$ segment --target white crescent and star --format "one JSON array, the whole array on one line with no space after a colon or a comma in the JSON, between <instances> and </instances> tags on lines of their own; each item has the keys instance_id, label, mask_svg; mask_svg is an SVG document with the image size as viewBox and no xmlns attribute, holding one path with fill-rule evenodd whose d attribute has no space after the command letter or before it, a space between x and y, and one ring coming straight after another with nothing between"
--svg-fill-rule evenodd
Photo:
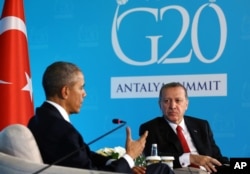
<instances>
[{"instance_id":1,"label":"white crescent and star","mask_svg":"<svg viewBox=\"0 0 250 174\"><path fill-rule=\"evenodd\" d=\"M27 83L22 88L21 90L24 91L28 91L30 94L31 102L33 99L32 98L33 90L32 85L32 81L29 75L25 72L26 80ZM13 85L13 83L11 82L0 80L0 85Z\"/></svg>"},{"instance_id":2,"label":"white crescent and star","mask_svg":"<svg viewBox=\"0 0 250 174\"><path fill-rule=\"evenodd\" d=\"M32 96L33 90L32 85L32 81L29 75L25 72L26 79L27 83L22 89L24 91L28 91L30 94L31 102L32 100Z\"/></svg>"},{"instance_id":3,"label":"white crescent and star","mask_svg":"<svg viewBox=\"0 0 250 174\"><path fill-rule=\"evenodd\" d=\"M13 16L9 16L2 18L0 21L0 35L5 32L9 30L18 30L24 33L27 39L27 37L26 26L23 20L17 17Z\"/></svg>"},{"instance_id":4,"label":"white crescent and star","mask_svg":"<svg viewBox=\"0 0 250 174\"><path fill-rule=\"evenodd\" d=\"M0 80L0 84L13 84L11 82L7 82L7 81Z\"/></svg>"},{"instance_id":5,"label":"white crescent and star","mask_svg":"<svg viewBox=\"0 0 250 174\"><path fill-rule=\"evenodd\" d=\"M17 17L13 16L9 16L2 18L0 21L0 35L9 30L18 30L22 32L23 32L27 39L27 37L26 26L23 20ZM26 85L20 90L24 91L28 91L30 94L31 102L32 100L32 95L33 91L32 86L32 81L29 75L25 72L26 81L27 81ZM4 81L0 79L0 86L1 84L6 85L13 85L13 83L12 82Z\"/></svg>"}]
</instances>

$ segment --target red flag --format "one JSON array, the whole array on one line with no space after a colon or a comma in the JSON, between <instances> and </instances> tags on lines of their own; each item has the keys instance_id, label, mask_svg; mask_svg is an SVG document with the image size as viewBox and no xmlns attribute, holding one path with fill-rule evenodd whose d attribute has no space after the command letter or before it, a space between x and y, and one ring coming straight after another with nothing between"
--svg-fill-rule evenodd
<instances>
[{"instance_id":1,"label":"red flag","mask_svg":"<svg viewBox=\"0 0 250 174\"><path fill-rule=\"evenodd\" d=\"M1 102L0 107L0 130L9 125L17 123L27 125L29 119L34 113L34 107L33 103L31 74L30 70L29 61L28 48L26 26L25 21L23 0L5 0L4 4L1 18L0 23L0 98Z\"/></svg>"}]
</instances>

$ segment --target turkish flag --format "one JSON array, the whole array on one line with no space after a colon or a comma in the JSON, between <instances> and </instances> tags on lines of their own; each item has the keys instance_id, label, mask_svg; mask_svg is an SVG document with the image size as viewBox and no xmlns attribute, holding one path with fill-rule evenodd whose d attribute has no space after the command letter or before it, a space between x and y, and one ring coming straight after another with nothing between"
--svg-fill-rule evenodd
<instances>
[{"instance_id":1,"label":"turkish flag","mask_svg":"<svg viewBox=\"0 0 250 174\"><path fill-rule=\"evenodd\" d=\"M26 26L25 21L23 0L5 0L3 8L2 15L0 19L0 101L1 99L0 108L0 130L7 126L11 124L20 124L27 125L29 119L34 113L34 108L32 92L32 85L30 68L29 61L28 48Z\"/></svg>"}]
</instances>

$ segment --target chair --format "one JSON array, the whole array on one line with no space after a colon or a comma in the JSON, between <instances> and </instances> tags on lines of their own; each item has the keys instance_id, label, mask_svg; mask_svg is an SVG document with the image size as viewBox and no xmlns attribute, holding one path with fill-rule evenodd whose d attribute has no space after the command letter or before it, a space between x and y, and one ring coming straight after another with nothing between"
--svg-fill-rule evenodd
<instances>
[{"instance_id":1,"label":"chair","mask_svg":"<svg viewBox=\"0 0 250 174\"><path fill-rule=\"evenodd\" d=\"M8 126L1 131L0 134L0 152L27 160L38 163L42 164L43 162L39 149L31 131L25 126L20 124L13 124L9 126Z\"/></svg>"},{"instance_id":2,"label":"chair","mask_svg":"<svg viewBox=\"0 0 250 174\"><path fill-rule=\"evenodd\" d=\"M91 170L81 169L71 167L67 167L52 165L48 167L48 164L44 164L38 147L34 137L30 130L26 126L19 124L13 124L3 129L0 133L0 174L32 174L36 173L42 169L47 168L40 173L45 174L102 174L113 174L113 172L108 172Z\"/></svg>"}]
</instances>

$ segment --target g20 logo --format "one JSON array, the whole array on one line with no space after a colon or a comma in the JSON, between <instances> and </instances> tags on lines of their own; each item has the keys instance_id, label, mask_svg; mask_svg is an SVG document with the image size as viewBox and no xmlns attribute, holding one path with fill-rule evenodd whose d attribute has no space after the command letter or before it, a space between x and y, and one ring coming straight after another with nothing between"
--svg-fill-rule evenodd
<instances>
[{"instance_id":1,"label":"g20 logo","mask_svg":"<svg viewBox=\"0 0 250 174\"><path fill-rule=\"evenodd\" d=\"M137 66L141 66L150 65L155 63L159 64L182 63L188 63L191 59L193 53L200 61L204 63L212 63L218 60L221 56L225 48L227 37L227 26L226 19L222 10L219 6L213 3L207 3L199 7L194 16L192 23L191 23L188 11L184 8L178 5L174 5L166 6L160 9L154 8L150 8L142 7L130 9L124 12L118 17L119 5L116 10L112 26L112 42L113 48L116 54L120 60L128 64ZM157 22L163 20L163 15L170 10L175 10L179 12L181 16L182 20L182 27L180 32L177 38L172 44L163 54L164 55L159 56L158 51L158 46L159 40L163 35L148 36L144 36L150 40L151 46L151 56L148 60L144 61L136 61L129 57L125 54L120 46L117 31L119 28L122 21L130 14L137 12L149 13L154 16ZM202 12L205 8L212 8L216 14L218 18L220 31L220 41L218 46L217 51L213 57L209 58L205 56L202 52L200 48L198 34L198 28L199 24L200 16ZM191 31L190 35L192 48L190 48L189 53L186 55L178 57L169 57L171 53L175 50L182 41L185 36L190 33L187 32L189 27L191 27Z\"/></svg>"}]
</instances>

